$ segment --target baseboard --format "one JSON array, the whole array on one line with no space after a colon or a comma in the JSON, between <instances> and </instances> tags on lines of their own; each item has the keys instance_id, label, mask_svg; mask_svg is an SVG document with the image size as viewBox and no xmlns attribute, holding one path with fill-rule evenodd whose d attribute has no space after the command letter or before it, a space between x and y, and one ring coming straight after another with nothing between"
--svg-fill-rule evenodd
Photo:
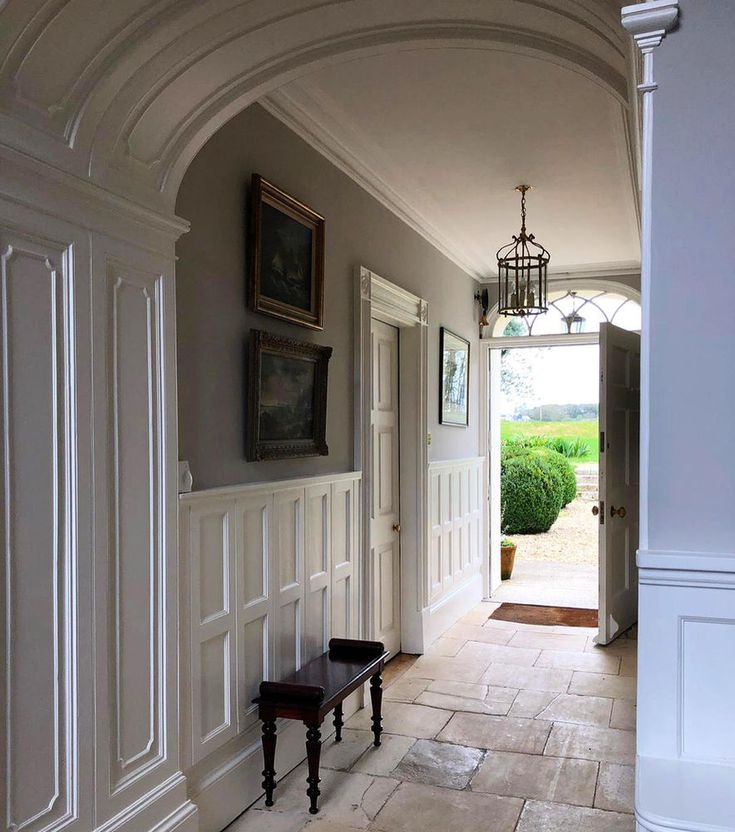
<instances>
[{"instance_id":1,"label":"baseboard","mask_svg":"<svg viewBox=\"0 0 735 832\"><path fill-rule=\"evenodd\" d=\"M636 814L637 828L646 832L731 832L735 827L735 767L682 759L672 760L638 756L636 767Z\"/></svg>"},{"instance_id":2,"label":"baseboard","mask_svg":"<svg viewBox=\"0 0 735 832\"><path fill-rule=\"evenodd\" d=\"M262 796L262 772L263 764L261 743L259 738L202 777L198 784L193 784L191 799L198 809L198 832L220 832ZM305 759L305 730L302 723L289 720L279 720L277 724L276 769L278 782ZM355 692L343 703L345 720L360 707L360 692ZM324 740L330 739L334 731L330 720L325 720L322 730ZM274 797L278 802L278 785ZM306 788L304 783L304 801Z\"/></svg>"},{"instance_id":3,"label":"baseboard","mask_svg":"<svg viewBox=\"0 0 735 832\"><path fill-rule=\"evenodd\" d=\"M462 616L482 601L483 593L482 575L478 572L464 583L422 611L423 627L423 650L418 652L423 652ZM403 647L404 652L414 652Z\"/></svg>"}]
</instances>

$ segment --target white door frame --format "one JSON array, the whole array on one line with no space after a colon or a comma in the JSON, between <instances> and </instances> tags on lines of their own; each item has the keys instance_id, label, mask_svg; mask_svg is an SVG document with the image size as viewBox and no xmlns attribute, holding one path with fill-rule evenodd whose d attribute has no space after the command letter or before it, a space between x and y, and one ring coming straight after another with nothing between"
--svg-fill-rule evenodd
<instances>
[{"instance_id":1,"label":"white door frame","mask_svg":"<svg viewBox=\"0 0 735 832\"><path fill-rule=\"evenodd\" d=\"M489 568L484 570L483 595L488 599L500 585L500 540L501 536L500 519L500 432L492 430L495 412L494 405L498 400L500 391L499 362L501 349L564 346L599 345L599 333L574 333L557 335L536 336L497 337L480 340L480 423L482 427L480 434L480 454L487 458L487 467L490 484L485 515L485 526L488 530L488 550Z\"/></svg>"},{"instance_id":2,"label":"white door frame","mask_svg":"<svg viewBox=\"0 0 735 832\"><path fill-rule=\"evenodd\" d=\"M494 362L499 360L499 349L506 348L587 345L599 345L599 332L531 336L493 337L480 339L479 419L481 427L479 441L481 455L487 457L489 486L483 526L488 530L488 567L483 570L483 595L489 599L500 584L500 480L499 475L500 441L499 432L492 433L492 402L497 401L500 392L499 383L499 372L495 372ZM550 291L595 289L618 293L641 304L641 293L628 285L603 277L550 281ZM488 331L492 332L499 317L497 304L488 317Z\"/></svg>"},{"instance_id":3,"label":"white door frame","mask_svg":"<svg viewBox=\"0 0 735 832\"><path fill-rule=\"evenodd\" d=\"M400 329L399 352L400 488L401 522L401 641L404 652L423 652L423 633L421 612L425 605L425 554L427 550L428 481L427 448L428 416L428 302L386 280L363 266L356 270L355 313L355 467L362 471L362 513L360 579L362 584L360 621L363 635L371 639L374 632L373 566L370 523L373 485L372 468L373 451L370 430L370 417L372 382L371 319L375 318Z\"/></svg>"}]
</instances>

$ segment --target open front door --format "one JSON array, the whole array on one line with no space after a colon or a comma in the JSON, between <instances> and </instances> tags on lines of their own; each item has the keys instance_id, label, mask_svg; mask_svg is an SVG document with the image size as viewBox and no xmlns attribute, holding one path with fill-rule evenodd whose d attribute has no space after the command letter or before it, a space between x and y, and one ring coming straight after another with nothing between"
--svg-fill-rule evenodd
<instances>
[{"instance_id":1,"label":"open front door","mask_svg":"<svg viewBox=\"0 0 735 832\"><path fill-rule=\"evenodd\" d=\"M636 557L639 529L640 335L604 322L600 328L600 409L599 506L595 507L599 518L599 624L598 643L608 644L637 621L637 574Z\"/></svg>"}]
</instances>

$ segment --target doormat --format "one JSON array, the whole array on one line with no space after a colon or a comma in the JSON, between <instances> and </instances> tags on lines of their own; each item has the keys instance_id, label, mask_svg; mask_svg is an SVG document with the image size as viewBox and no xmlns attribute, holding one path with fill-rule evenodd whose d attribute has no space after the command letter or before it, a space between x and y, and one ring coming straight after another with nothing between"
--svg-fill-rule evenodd
<instances>
[{"instance_id":1,"label":"doormat","mask_svg":"<svg viewBox=\"0 0 735 832\"><path fill-rule=\"evenodd\" d=\"M575 627L588 627L592 628L598 626L598 609L591 609L509 603L502 603L488 618L526 624L545 625L557 625Z\"/></svg>"}]
</instances>

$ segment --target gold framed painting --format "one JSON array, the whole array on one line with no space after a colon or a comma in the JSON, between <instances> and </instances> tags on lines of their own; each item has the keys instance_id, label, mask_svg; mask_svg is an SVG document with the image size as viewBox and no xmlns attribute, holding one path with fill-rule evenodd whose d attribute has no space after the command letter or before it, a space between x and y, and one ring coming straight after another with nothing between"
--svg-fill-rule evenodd
<instances>
[{"instance_id":1,"label":"gold framed painting","mask_svg":"<svg viewBox=\"0 0 735 832\"><path fill-rule=\"evenodd\" d=\"M316 330L323 329L325 230L325 219L312 209L280 189L257 174L253 174L251 185L251 211L249 241L250 260L249 289L249 304L254 311Z\"/></svg>"}]
</instances>

